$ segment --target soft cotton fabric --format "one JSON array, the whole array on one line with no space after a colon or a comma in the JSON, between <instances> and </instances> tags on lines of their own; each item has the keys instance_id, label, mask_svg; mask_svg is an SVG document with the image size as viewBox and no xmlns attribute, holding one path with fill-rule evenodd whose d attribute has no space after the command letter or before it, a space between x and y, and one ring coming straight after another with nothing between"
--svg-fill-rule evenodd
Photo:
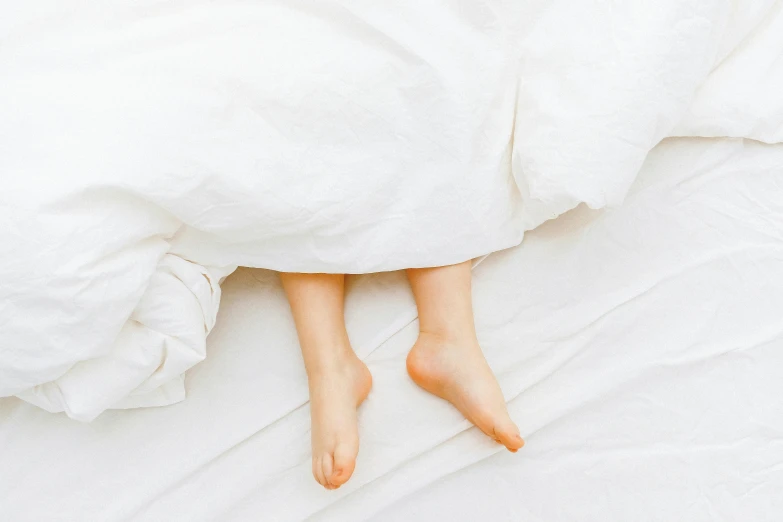
<instances>
[{"instance_id":1,"label":"soft cotton fabric","mask_svg":"<svg viewBox=\"0 0 783 522\"><path fill-rule=\"evenodd\" d=\"M756 88L767 100L770 122L757 111L734 113L712 128L703 123L724 96L745 94L720 72L730 59L755 79L780 56L781 49L762 44L756 53L742 53L749 39L776 42L780 2L721 0L621 4L487 0L480 2L401 2L392 7L357 1L175 2L159 0L64 3L51 1L14 3L0 21L0 221L0 396L17 395L46 409L88 422L108 408L167 405L183 398L182 373L204 358L204 343L218 310L221 280L239 265L290 271L362 273L459 262L519 244L525 231L583 202L594 208L620 204L650 149L667 134L724 134L776 141L781 101L773 94L777 79Z\"/></svg>"},{"instance_id":2,"label":"soft cotton fabric","mask_svg":"<svg viewBox=\"0 0 783 522\"><path fill-rule=\"evenodd\" d=\"M478 336L528 445L513 456L485 436L449 404L419 389L405 373L405 358L418 333L415 305L403 272L348 277L346 315L351 343L373 372L375 388L358 412L361 444L355 476L338 491L326 491L312 479L307 381L292 319L277 275L265 270L240 269L226 280L219 318L207 345L207 359L187 373L188 399L169 407L105 412L89 425L51 414L15 398L0 399L0 514L12 521L259 522L396 522L520 520L611 522L676 520L777 522L783 507L783 402L783 318L783 148L744 140L666 140L651 153L622 207L594 212L583 206L531 232L521 246L491 255L474 269L474 298Z\"/></svg>"}]
</instances>

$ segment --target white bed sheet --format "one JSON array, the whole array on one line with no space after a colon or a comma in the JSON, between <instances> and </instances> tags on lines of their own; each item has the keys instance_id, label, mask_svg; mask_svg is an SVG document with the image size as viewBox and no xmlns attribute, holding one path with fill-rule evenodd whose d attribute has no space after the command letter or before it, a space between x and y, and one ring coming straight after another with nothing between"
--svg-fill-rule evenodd
<instances>
[{"instance_id":1,"label":"white bed sheet","mask_svg":"<svg viewBox=\"0 0 783 522\"><path fill-rule=\"evenodd\" d=\"M520 247L492 255L475 268L475 305L481 341L529 446L511 456L484 437L447 404L418 390L405 375L404 358L417 333L411 295L400 272L351 278L346 311L352 343L374 372L374 389L360 414L362 445L355 477L339 491L325 492L311 478L306 383L292 322L275 274L261 270L241 270L226 281L218 324L209 339L207 360L187 374L188 400L166 408L107 412L88 425L45 412L17 399L0 399L0 510L5 521L164 521L310 520L314 521L479 520L690 520L776 521L783 512L783 294L783 147L744 140L672 139L655 148L622 208L606 211L578 209L532 232Z\"/></svg>"}]
</instances>

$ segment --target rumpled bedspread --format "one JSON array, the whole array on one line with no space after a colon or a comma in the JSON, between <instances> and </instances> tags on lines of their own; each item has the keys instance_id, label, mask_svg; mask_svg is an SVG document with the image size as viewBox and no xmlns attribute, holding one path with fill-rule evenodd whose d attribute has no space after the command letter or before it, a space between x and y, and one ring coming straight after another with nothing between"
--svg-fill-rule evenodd
<instances>
[{"instance_id":1,"label":"rumpled bedspread","mask_svg":"<svg viewBox=\"0 0 783 522\"><path fill-rule=\"evenodd\" d=\"M183 372L205 358L205 341L218 313L221 281L239 265L289 271L359 273L455 263L519 244L525 232L583 202L593 208L619 205L652 147L666 136L742 137L769 143L783 142L783 1L720 0L607 3L510 0L399 2L392 8L356 1L189 2L154 0L67 3L45 0L5 6L0 31L0 396L16 395L47 410L89 422L106 409L165 405L184 399Z\"/></svg>"}]
</instances>

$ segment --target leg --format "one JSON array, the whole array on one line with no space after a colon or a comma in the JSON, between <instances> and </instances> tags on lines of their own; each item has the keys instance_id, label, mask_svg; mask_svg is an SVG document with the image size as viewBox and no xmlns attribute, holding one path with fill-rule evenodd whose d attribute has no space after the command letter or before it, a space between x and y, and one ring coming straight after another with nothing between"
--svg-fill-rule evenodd
<instances>
[{"instance_id":1,"label":"leg","mask_svg":"<svg viewBox=\"0 0 783 522\"><path fill-rule=\"evenodd\" d=\"M486 434L513 452L517 451L524 443L516 426L509 416L501 389L484 357L476 335L473 316L471 290L471 262L444 267L407 270L419 312L420 330L419 338L406 359L409 375L420 387L452 403L457 409Z\"/></svg>"},{"instance_id":2,"label":"leg","mask_svg":"<svg viewBox=\"0 0 783 522\"><path fill-rule=\"evenodd\" d=\"M368 369L356 356L349 343L344 321L344 276L331 274L305 274L281 273L281 278L294 318L308 378L311 410L313 473L317 481L328 489L335 489L347 481L353 472L359 445L357 419L357 408L369 394L372 379Z\"/></svg>"}]
</instances>

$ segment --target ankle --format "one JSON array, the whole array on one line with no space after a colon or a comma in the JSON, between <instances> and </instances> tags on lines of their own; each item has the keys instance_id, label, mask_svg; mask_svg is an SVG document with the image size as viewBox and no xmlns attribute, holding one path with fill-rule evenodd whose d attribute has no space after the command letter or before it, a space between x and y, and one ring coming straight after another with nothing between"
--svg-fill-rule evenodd
<instances>
[{"instance_id":1,"label":"ankle","mask_svg":"<svg viewBox=\"0 0 783 522\"><path fill-rule=\"evenodd\" d=\"M340 356L328 361L324 361L316 365L312 365L307 368L308 382L311 398L317 393L322 393L324 389L332 390L343 385L349 385L360 402L366 398L372 385L372 377L368 367L351 351L347 356Z\"/></svg>"},{"instance_id":2,"label":"ankle","mask_svg":"<svg viewBox=\"0 0 783 522\"><path fill-rule=\"evenodd\" d=\"M349 345L346 349L339 349L329 350L327 356L314 357L307 361L306 370L309 377L315 377L348 371L357 358Z\"/></svg>"},{"instance_id":3,"label":"ankle","mask_svg":"<svg viewBox=\"0 0 783 522\"><path fill-rule=\"evenodd\" d=\"M452 344L479 343L474 328L463 328L429 329L420 328L419 336L419 340L439 344Z\"/></svg>"}]
</instances>

